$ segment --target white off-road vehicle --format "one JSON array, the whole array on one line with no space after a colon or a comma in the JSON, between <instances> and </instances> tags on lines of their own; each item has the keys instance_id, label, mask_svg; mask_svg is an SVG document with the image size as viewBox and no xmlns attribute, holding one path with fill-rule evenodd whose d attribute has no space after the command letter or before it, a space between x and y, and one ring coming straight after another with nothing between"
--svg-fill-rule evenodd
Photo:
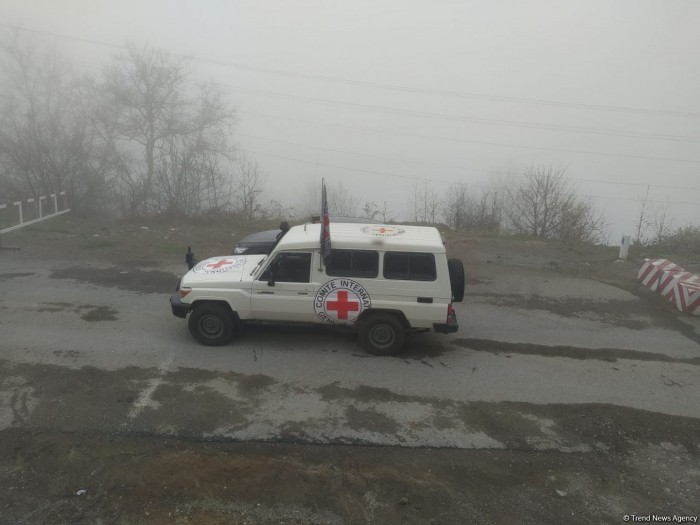
<instances>
[{"instance_id":1,"label":"white off-road vehicle","mask_svg":"<svg viewBox=\"0 0 700 525\"><path fill-rule=\"evenodd\" d=\"M321 224L308 224L284 229L268 255L240 255L218 256L196 263L189 253L190 271L182 278L170 300L173 314L184 319L189 315L188 326L193 337L203 345L225 345L249 322L292 322L358 326L362 345L373 355L393 355L402 349L407 331L435 331L441 333L457 332L458 326L452 303L461 301L464 294L464 270L460 259L448 259L441 235L436 228L377 224L337 224L331 224L332 246L330 262L324 265L320 248Z\"/></svg>"}]
</instances>

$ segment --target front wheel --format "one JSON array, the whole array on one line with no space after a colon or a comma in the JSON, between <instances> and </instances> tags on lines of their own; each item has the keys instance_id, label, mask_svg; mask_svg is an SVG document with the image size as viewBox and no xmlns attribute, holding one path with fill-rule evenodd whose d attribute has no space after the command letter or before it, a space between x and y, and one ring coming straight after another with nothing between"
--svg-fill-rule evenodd
<instances>
[{"instance_id":1,"label":"front wheel","mask_svg":"<svg viewBox=\"0 0 700 525\"><path fill-rule=\"evenodd\" d=\"M208 346L220 346L228 344L232 339L234 332L234 321L230 311L225 306L216 304L204 304L196 307L190 315L188 322L188 327L192 335L200 344Z\"/></svg>"},{"instance_id":2,"label":"front wheel","mask_svg":"<svg viewBox=\"0 0 700 525\"><path fill-rule=\"evenodd\" d=\"M361 321L359 330L360 340L366 351L373 355L380 356L387 356L394 355L402 349L405 341L405 329L395 316L388 314L375 314L362 321Z\"/></svg>"}]
</instances>

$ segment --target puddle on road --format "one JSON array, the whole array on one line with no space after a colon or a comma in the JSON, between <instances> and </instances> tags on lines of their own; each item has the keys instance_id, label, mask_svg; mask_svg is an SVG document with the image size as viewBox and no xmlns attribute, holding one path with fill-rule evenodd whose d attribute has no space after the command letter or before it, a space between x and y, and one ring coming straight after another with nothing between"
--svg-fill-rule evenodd
<instances>
[{"instance_id":1,"label":"puddle on road","mask_svg":"<svg viewBox=\"0 0 700 525\"><path fill-rule=\"evenodd\" d=\"M88 322L117 321L119 318L115 316L120 312L108 306L103 306L86 304L75 306L74 303L62 302L41 302L39 307L28 309L32 311L44 313L73 312L81 315L81 319Z\"/></svg>"},{"instance_id":2,"label":"puddle on road","mask_svg":"<svg viewBox=\"0 0 700 525\"><path fill-rule=\"evenodd\" d=\"M470 294L470 297L482 299L491 304L517 309L532 310L542 310L561 316L569 318L579 318L600 321L615 326L636 330L641 330L666 320L658 318L658 311L655 307L642 300L621 300L615 299L595 301L578 298L555 298L536 295L482 293L478 294Z\"/></svg>"},{"instance_id":3,"label":"puddle on road","mask_svg":"<svg viewBox=\"0 0 700 525\"><path fill-rule=\"evenodd\" d=\"M30 277L36 275L35 273L24 273L18 272L20 273L0 273L0 281L7 280L15 278Z\"/></svg>"},{"instance_id":4,"label":"puddle on road","mask_svg":"<svg viewBox=\"0 0 700 525\"><path fill-rule=\"evenodd\" d=\"M101 306L83 305L78 308L92 308L82 315L81 319L89 322L112 321L119 320L116 316L119 311L107 306Z\"/></svg>"},{"instance_id":5,"label":"puddle on road","mask_svg":"<svg viewBox=\"0 0 700 525\"><path fill-rule=\"evenodd\" d=\"M104 287L113 287L124 290L145 293L171 293L175 288L178 278L175 274L158 270L143 271L138 269L117 267L105 269L86 267L69 267L53 271L49 277L56 279L69 279Z\"/></svg>"},{"instance_id":6,"label":"puddle on road","mask_svg":"<svg viewBox=\"0 0 700 525\"><path fill-rule=\"evenodd\" d=\"M506 354L536 355L547 357L563 357L581 360L597 360L609 362L616 362L620 359L700 365L700 357L690 358L674 358L664 354L624 349L600 348L585 348L565 346L552 346L522 343L513 343L481 339L454 339L450 342L456 345L473 350L492 353L497 355Z\"/></svg>"}]
</instances>

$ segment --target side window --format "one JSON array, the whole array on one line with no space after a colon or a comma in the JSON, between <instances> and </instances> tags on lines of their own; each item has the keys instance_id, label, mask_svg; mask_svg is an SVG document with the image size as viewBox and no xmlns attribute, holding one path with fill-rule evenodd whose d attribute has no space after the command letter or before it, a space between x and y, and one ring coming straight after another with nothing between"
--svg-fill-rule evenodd
<instances>
[{"instance_id":1,"label":"side window","mask_svg":"<svg viewBox=\"0 0 700 525\"><path fill-rule=\"evenodd\" d=\"M434 255L421 253L386 252L384 256L384 263L383 274L385 279L400 280L427 281L433 281L437 279Z\"/></svg>"},{"instance_id":2,"label":"side window","mask_svg":"<svg viewBox=\"0 0 700 525\"><path fill-rule=\"evenodd\" d=\"M304 283L310 282L311 253L286 252L282 252L277 254L275 258L261 276L259 280L266 281L273 280L277 282Z\"/></svg>"},{"instance_id":3,"label":"side window","mask_svg":"<svg viewBox=\"0 0 700 525\"><path fill-rule=\"evenodd\" d=\"M347 250L337 250L331 249L331 255L330 264L326 266L326 272L327 276L340 277L376 278L378 274L379 253L375 251Z\"/></svg>"}]
</instances>

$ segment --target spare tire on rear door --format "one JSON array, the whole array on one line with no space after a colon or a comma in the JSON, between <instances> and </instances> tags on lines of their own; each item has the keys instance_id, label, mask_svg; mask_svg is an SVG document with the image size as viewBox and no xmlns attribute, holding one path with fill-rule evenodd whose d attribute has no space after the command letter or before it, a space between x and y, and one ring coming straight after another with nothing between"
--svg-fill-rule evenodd
<instances>
[{"instance_id":1,"label":"spare tire on rear door","mask_svg":"<svg viewBox=\"0 0 700 525\"><path fill-rule=\"evenodd\" d=\"M447 263L453 297L453 301L458 302L462 302L464 295L465 284L464 269L462 261L459 259L448 259Z\"/></svg>"}]
</instances>

